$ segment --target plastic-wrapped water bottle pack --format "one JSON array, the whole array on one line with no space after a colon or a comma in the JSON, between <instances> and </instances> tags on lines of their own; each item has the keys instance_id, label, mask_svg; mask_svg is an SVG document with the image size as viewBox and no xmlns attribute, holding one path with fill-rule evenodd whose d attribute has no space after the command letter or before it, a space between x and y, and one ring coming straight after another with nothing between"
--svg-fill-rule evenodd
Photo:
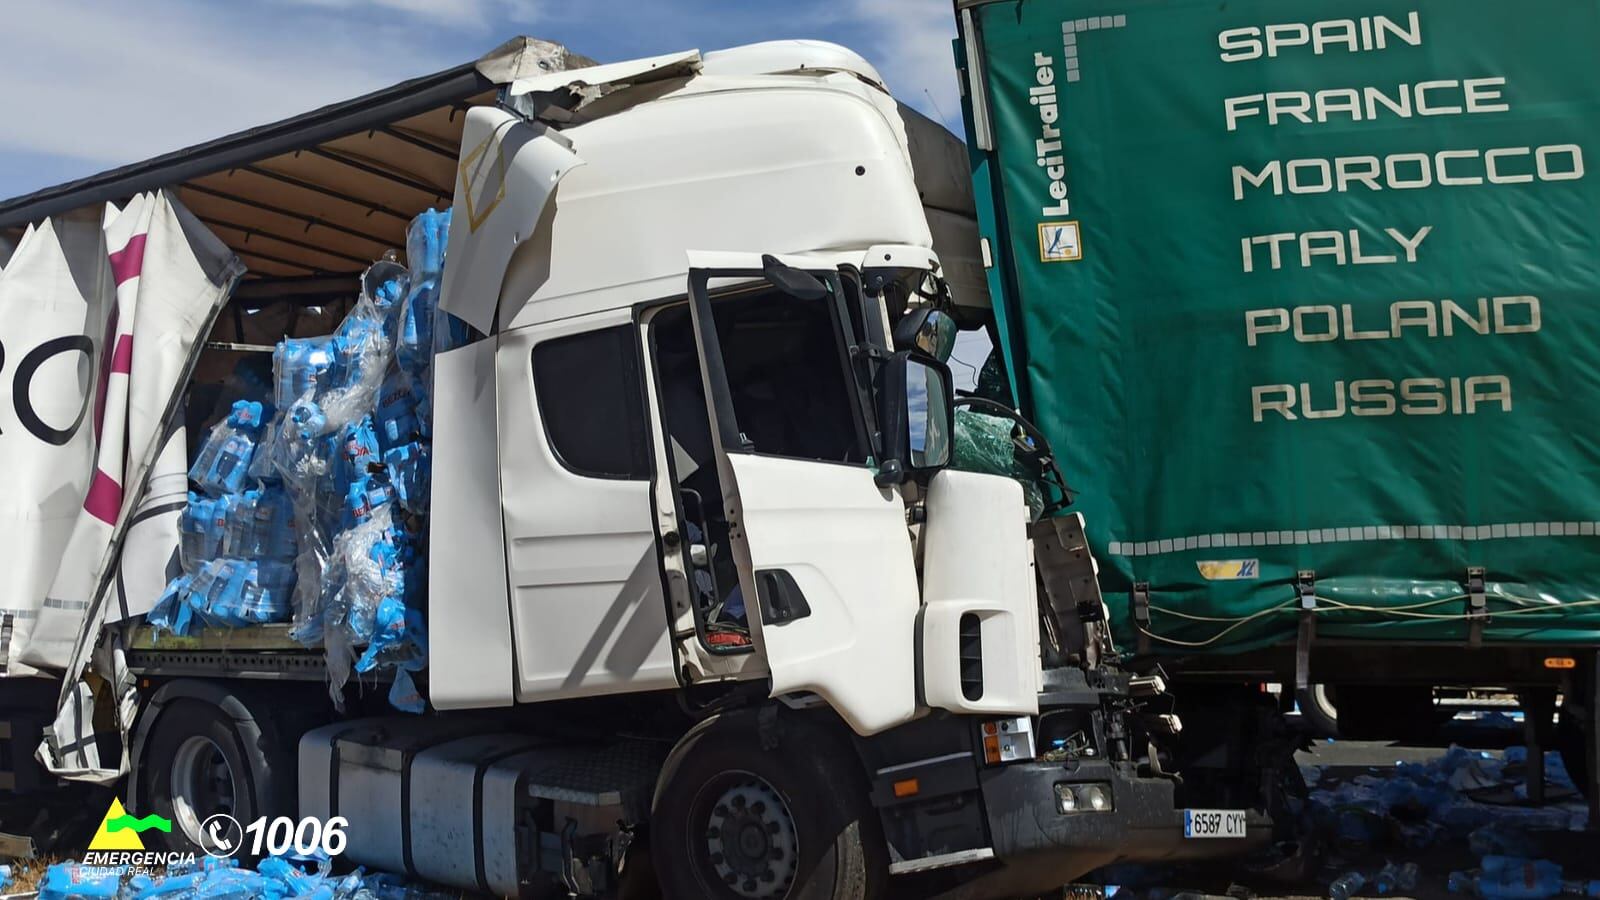
<instances>
[{"instance_id":1,"label":"plastic-wrapped water bottle pack","mask_svg":"<svg viewBox=\"0 0 1600 900\"><path fill-rule=\"evenodd\" d=\"M391 698L398 707L420 711L424 704L410 675L425 663L424 595L430 465L431 365L434 352L466 342L465 325L436 309L450 214L431 210L416 217L407 230L408 269L386 258L364 273L362 296L333 335L283 340L275 347L272 398L240 399L207 438L189 475L197 487L181 520L183 574L173 581L148 620L158 627L185 634L196 622L223 627L289 621L294 639L327 650L332 694L337 703L350 673L389 669L396 673Z\"/></svg>"},{"instance_id":2,"label":"plastic-wrapped water bottle pack","mask_svg":"<svg viewBox=\"0 0 1600 900\"><path fill-rule=\"evenodd\" d=\"M168 586L147 620L157 626L185 635L197 622L231 627L284 621L290 612L297 547L291 500L278 482L252 477L265 418L273 408L269 400L240 399L212 430L199 449L188 477L201 491L189 493L188 504L180 518L180 558L183 570Z\"/></svg>"}]
</instances>

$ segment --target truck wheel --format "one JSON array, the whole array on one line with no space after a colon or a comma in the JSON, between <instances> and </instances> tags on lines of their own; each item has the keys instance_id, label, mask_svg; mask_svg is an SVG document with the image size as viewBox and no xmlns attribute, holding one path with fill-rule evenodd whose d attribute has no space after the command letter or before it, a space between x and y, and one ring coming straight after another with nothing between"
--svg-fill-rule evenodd
<instances>
[{"instance_id":1,"label":"truck wheel","mask_svg":"<svg viewBox=\"0 0 1600 900\"><path fill-rule=\"evenodd\" d=\"M260 716L236 694L229 694L221 705L186 695L169 700L158 710L143 743L136 769L140 814L154 813L172 821L172 832L146 831L143 837L174 851L213 850L218 847L202 838L202 825L213 814L227 814L243 827L260 816L294 815L296 807L296 733L280 741L278 727Z\"/></svg>"},{"instance_id":2,"label":"truck wheel","mask_svg":"<svg viewBox=\"0 0 1600 900\"><path fill-rule=\"evenodd\" d=\"M665 900L870 900L881 895L887 875L886 856L875 812L870 805L858 758L834 735L790 720L784 723L776 749L764 750L752 715L720 715L696 727L678 744L663 767L652 811L651 840L656 871Z\"/></svg>"},{"instance_id":3,"label":"truck wheel","mask_svg":"<svg viewBox=\"0 0 1600 900\"><path fill-rule=\"evenodd\" d=\"M1296 691L1295 697L1302 721L1311 733L1320 737L1339 737L1338 713L1334 703L1334 687L1323 684L1312 684L1305 689Z\"/></svg>"}]
</instances>

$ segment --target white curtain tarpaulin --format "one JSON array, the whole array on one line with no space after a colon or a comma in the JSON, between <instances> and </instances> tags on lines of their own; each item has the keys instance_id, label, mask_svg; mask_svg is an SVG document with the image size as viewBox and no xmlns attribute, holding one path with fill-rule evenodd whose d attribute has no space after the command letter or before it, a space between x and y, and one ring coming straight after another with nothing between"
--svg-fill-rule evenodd
<instances>
[{"instance_id":1,"label":"white curtain tarpaulin","mask_svg":"<svg viewBox=\"0 0 1600 900\"><path fill-rule=\"evenodd\" d=\"M60 715L37 754L48 769L63 777L106 782L126 770L127 759L108 766L98 757L93 736L94 683L109 689L123 733L132 725L133 686L116 633L101 642L102 626L148 612L177 568L178 522L186 497L185 442L179 412L182 392L200 346L243 268L233 253L170 195L165 192L137 196L121 210L107 209L100 258L110 300L97 318L86 313L74 339L93 341L75 380L83 444L74 458L34 467L77 504L49 536L54 543L38 549L54 564L29 585L33 593L12 595L35 610L26 635L9 646L7 675L47 670L65 674ZM10 313L0 292L0 334L10 327ZM25 247L0 275L4 287ZM0 468L0 479L9 482L17 472ZM23 532L25 523L11 523L9 529ZM36 489L49 495L49 484Z\"/></svg>"},{"instance_id":2,"label":"white curtain tarpaulin","mask_svg":"<svg viewBox=\"0 0 1600 900\"><path fill-rule=\"evenodd\" d=\"M36 624L46 594L57 573L76 520L90 492L95 466L94 428L85 425L94 404L108 317L116 299L99 207L50 218L27 232L0 274L0 489L0 673L14 678L38 673L19 658Z\"/></svg>"}]
</instances>

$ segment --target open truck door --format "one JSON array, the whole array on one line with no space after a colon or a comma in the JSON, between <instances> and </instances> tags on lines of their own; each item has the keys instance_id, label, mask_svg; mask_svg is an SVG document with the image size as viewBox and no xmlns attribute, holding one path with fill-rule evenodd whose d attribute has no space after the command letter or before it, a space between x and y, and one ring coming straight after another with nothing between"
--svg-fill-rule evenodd
<instances>
[{"instance_id":1,"label":"open truck door","mask_svg":"<svg viewBox=\"0 0 1600 900\"><path fill-rule=\"evenodd\" d=\"M746 616L756 651L766 656L773 696L813 693L827 701L859 734L873 734L912 719L917 711L915 645L919 592L905 509L898 487L877 484L866 406L870 405L849 355L855 339L837 271L781 268L778 276L756 256L719 256L716 267L692 267L689 278L690 312L708 416L723 518L742 605Z\"/></svg>"}]
</instances>

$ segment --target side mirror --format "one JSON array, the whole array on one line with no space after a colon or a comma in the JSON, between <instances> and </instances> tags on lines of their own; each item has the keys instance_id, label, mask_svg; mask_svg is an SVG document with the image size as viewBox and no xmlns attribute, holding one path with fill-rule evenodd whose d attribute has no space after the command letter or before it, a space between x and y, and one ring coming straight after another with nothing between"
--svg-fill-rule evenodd
<instances>
[{"instance_id":1,"label":"side mirror","mask_svg":"<svg viewBox=\"0 0 1600 900\"><path fill-rule=\"evenodd\" d=\"M908 310L896 324L892 336L895 351L917 351L942 363L947 363L953 351L958 329L955 320L947 313L927 306Z\"/></svg>"},{"instance_id":2,"label":"side mirror","mask_svg":"<svg viewBox=\"0 0 1600 900\"><path fill-rule=\"evenodd\" d=\"M878 394L880 407L879 420L884 438L884 454L877 481L882 485L901 483L907 476L938 470L950 462L953 415L951 381L948 368L941 362L912 351L903 351L893 355L881 371Z\"/></svg>"}]
</instances>

